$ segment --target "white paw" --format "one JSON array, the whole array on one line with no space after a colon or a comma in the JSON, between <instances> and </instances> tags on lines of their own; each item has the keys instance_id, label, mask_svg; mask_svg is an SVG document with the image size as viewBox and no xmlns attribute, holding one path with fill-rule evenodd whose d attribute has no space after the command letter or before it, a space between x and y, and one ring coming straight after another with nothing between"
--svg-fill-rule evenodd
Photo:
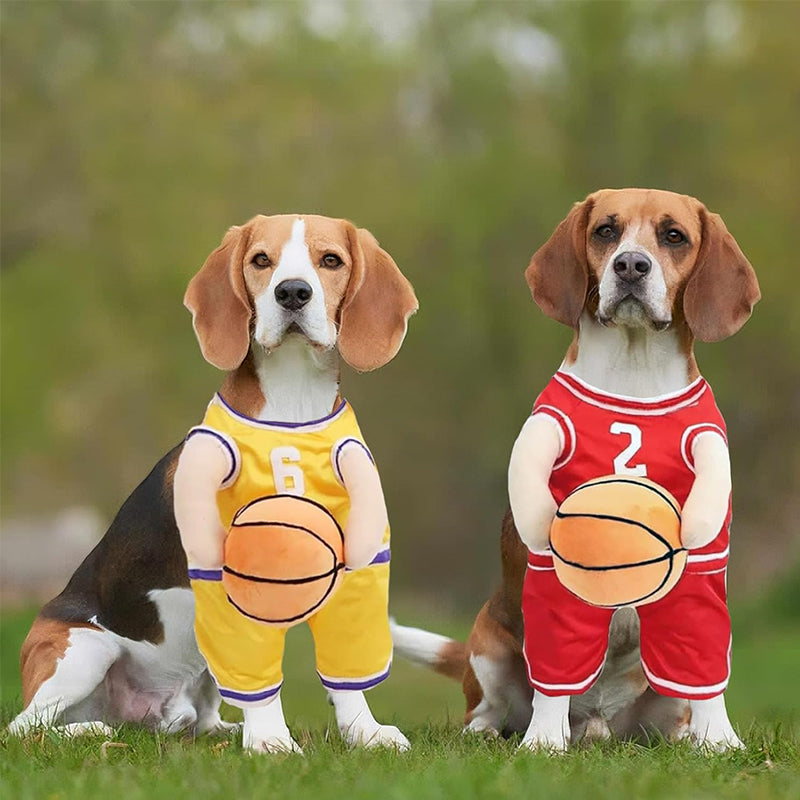
<instances>
[{"instance_id":1,"label":"white paw","mask_svg":"<svg viewBox=\"0 0 800 800\"><path fill-rule=\"evenodd\" d=\"M556 727L548 728L536 726L532 724L526 732L519 746L519 750L542 751L546 751L555 754L563 753L567 751L569 740L560 727Z\"/></svg>"},{"instance_id":2,"label":"white paw","mask_svg":"<svg viewBox=\"0 0 800 800\"><path fill-rule=\"evenodd\" d=\"M287 730L286 734L261 737L254 735L249 735L245 734L243 741L243 747L248 753L269 754L294 753L303 754L302 748L296 743Z\"/></svg>"},{"instance_id":3,"label":"white paw","mask_svg":"<svg viewBox=\"0 0 800 800\"><path fill-rule=\"evenodd\" d=\"M694 746L699 749L707 751L711 753L721 753L730 750L745 749L745 745L736 734L732 727L723 728L718 730L707 729L703 732L696 731L690 726L689 731L689 735Z\"/></svg>"},{"instance_id":4,"label":"white paw","mask_svg":"<svg viewBox=\"0 0 800 800\"><path fill-rule=\"evenodd\" d=\"M227 722L220 719L208 727L203 731L212 736L226 736L237 732L241 730L243 723L241 722Z\"/></svg>"},{"instance_id":5,"label":"white paw","mask_svg":"<svg viewBox=\"0 0 800 800\"><path fill-rule=\"evenodd\" d=\"M499 736L499 730L487 720L477 717L471 720L462 730L462 735L481 735L486 737L495 738Z\"/></svg>"},{"instance_id":6,"label":"white paw","mask_svg":"<svg viewBox=\"0 0 800 800\"><path fill-rule=\"evenodd\" d=\"M54 731L58 734L65 737L90 736L101 736L111 738L115 735L114 729L100 721L92 721L88 722L76 722L55 728Z\"/></svg>"},{"instance_id":7,"label":"white paw","mask_svg":"<svg viewBox=\"0 0 800 800\"><path fill-rule=\"evenodd\" d=\"M395 726L387 725L379 725L375 727L361 728L354 726L343 732L343 736L349 745L370 749L383 747L394 749L398 751L407 751L410 747L410 743L406 736Z\"/></svg>"}]
</instances>

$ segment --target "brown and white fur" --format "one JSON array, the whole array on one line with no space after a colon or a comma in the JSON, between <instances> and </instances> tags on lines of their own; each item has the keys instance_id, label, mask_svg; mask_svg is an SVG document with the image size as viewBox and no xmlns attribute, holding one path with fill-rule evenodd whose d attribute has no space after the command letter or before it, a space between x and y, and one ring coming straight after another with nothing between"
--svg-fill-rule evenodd
<instances>
[{"instance_id":1,"label":"brown and white fur","mask_svg":"<svg viewBox=\"0 0 800 800\"><path fill-rule=\"evenodd\" d=\"M108 726L128 721L164 731L192 730L198 734L227 729L219 715L220 698L196 645L193 627L194 603L187 575L187 562L173 508L175 494L197 471L197 456L215 460L219 453L191 452L180 444L167 453L123 505L104 537L78 568L62 593L42 608L21 650L24 709L11 724L10 731L21 736L39 724L71 734L93 731L110 732ZM345 221L316 216L257 216L244 225L232 228L189 285L185 299L205 358L228 373L220 391L226 402L243 415L282 422L301 422L329 415L339 399L339 356L360 372L386 364L398 351L417 303L412 287L370 233ZM345 559L353 567L369 561L374 533L369 527L386 519L378 474L352 454L348 468L356 484L351 489L354 521ZM339 727L349 744L409 746L401 731L375 722L362 692L330 692ZM244 714L244 745L254 751L298 749L288 732L279 700ZM197 525L201 536L184 536L191 557L201 565L219 543L203 537L202 506L183 510L183 525ZM357 498L361 483L368 488L372 502ZM204 510L219 524L216 506Z\"/></svg>"},{"instance_id":2,"label":"brown and white fur","mask_svg":"<svg viewBox=\"0 0 800 800\"><path fill-rule=\"evenodd\" d=\"M754 271L719 217L694 198L655 189L600 190L575 207L531 260L525 275L537 305L550 317L576 330L561 369L604 391L635 397L652 397L683 389L700 375L693 353L693 340L718 341L738 331L760 296ZM530 689L522 653L523 627L521 596L527 549L545 550L555 505L547 483L560 446L558 431L549 420L532 417L525 423L513 450L509 468L510 510L504 519L501 538L502 584L479 613L466 645L417 629L394 625L396 651L462 681L467 704L466 729L490 732L525 732L521 745L561 751L581 738L635 737L653 728L670 739L689 735L698 744L717 749L742 746L727 717L723 697L692 701L656 695L648 686L639 659L638 618L632 609L621 609L613 616L606 662L598 681L585 694L573 697L549 697ZM727 449L721 437L711 434L698 437L694 450L696 481L683 509L682 540L688 548L705 546L722 526L730 491L730 470ZM535 639L535 629L524 634Z\"/></svg>"}]
</instances>

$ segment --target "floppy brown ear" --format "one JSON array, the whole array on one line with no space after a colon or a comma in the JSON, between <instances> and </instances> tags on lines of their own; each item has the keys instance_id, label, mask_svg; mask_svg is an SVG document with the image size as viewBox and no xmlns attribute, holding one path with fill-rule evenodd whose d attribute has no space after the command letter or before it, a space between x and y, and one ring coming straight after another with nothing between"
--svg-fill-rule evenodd
<instances>
[{"instance_id":1,"label":"floppy brown ear","mask_svg":"<svg viewBox=\"0 0 800 800\"><path fill-rule=\"evenodd\" d=\"M353 264L347 291L341 307L338 347L340 354L349 365L359 371L369 371L385 365L397 354L405 336L408 317L418 309L418 303L412 287L389 254L382 249L369 231L350 226L349 235Z\"/></svg>"},{"instance_id":2,"label":"floppy brown ear","mask_svg":"<svg viewBox=\"0 0 800 800\"><path fill-rule=\"evenodd\" d=\"M251 309L244 282L242 262L247 242L248 228L235 226L228 230L220 246L211 253L198 273L191 279L184 297L184 305L193 313L193 324L204 358L214 366L227 371L237 368L245 358L249 349Z\"/></svg>"},{"instance_id":3,"label":"floppy brown ear","mask_svg":"<svg viewBox=\"0 0 800 800\"><path fill-rule=\"evenodd\" d=\"M534 301L546 315L568 326L576 328L585 303L588 285L588 270L586 250L586 231L593 200L588 199L575 205L567 216L557 227L546 243L535 252L525 273Z\"/></svg>"},{"instance_id":4,"label":"floppy brown ear","mask_svg":"<svg viewBox=\"0 0 800 800\"><path fill-rule=\"evenodd\" d=\"M719 341L736 333L748 319L756 302L760 299L760 289L753 269L719 215L709 212L704 206L700 212L702 227L702 242L696 265L685 288L683 303L684 312L689 328L698 340L708 342Z\"/></svg>"}]
</instances>

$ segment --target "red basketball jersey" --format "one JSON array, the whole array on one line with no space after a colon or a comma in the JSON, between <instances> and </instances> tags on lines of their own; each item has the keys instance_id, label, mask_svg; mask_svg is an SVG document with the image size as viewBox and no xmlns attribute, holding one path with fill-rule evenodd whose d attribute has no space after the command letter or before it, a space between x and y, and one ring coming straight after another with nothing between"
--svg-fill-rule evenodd
<instances>
[{"instance_id":1,"label":"red basketball jersey","mask_svg":"<svg viewBox=\"0 0 800 800\"><path fill-rule=\"evenodd\" d=\"M647 477L669 490L682 506L686 501L694 480L692 448L695 437L702 432L714 431L727 441L725 424L710 387L702 377L678 392L647 399L627 397L603 392L564 372L557 372L535 402L533 414L547 414L557 423L562 434L563 446L552 472L549 486L556 503L560 504L569 493L585 481L608 474L633 475ZM689 562L704 562L704 567L722 567L727 560L731 511L730 504L720 534L706 547L691 551Z\"/></svg>"}]
</instances>

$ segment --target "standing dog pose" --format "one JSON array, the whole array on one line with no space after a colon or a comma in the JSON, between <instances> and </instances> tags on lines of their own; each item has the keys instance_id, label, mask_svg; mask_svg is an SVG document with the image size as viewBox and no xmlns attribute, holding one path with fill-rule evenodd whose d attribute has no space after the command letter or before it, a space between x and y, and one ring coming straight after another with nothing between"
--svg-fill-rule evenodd
<instances>
[{"instance_id":1,"label":"standing dog pose","mask_svg":"<svg viewBox=\"0 0 800 800\"><path fill-rule=\"evenodd\" d=\"M522 746L562 750L582 736L633 735L652 727L671 737L690 735L696 743L716 748L742 746L727 717L723 695L729 677L730 625L725 599L731 478L724 424L693 356L693 340L719 341L743 326L760 294L753 270L720 218L693 198L662 191L629 189L598 191L574 208L532 260L525 275L536 302L547 315L575 329L574 339L557 374L540 396L513 449L509 470L510 513L502 525L503 585L481 610L466 646L423 631L395 626L397 651L464 680L468 729L488 731L525 731ZM644 608L612 611L590 607L561 588L554 574L547 536L558 502L584 480L610 473L647 475L671 488L683 506L681 536L689 552L687 570L670 596Z\"/></svg>"},{"instance_id":2,"label":"standing dog pose","mask_svg":"<svg viewBox=\"0 0 800 800\"><path fill-rule=\"evenodd\" d=\"M39 723L77 733L129 721L172 732L188 728L201 733L225 728L218 715L220 697L197 647L194 631L194 601L173 508L174 498L193 567L210 566L219 557L219 518L215 491L234 482L238 452L229 449L225 436L196 435L167 454L125 502L103 539L77 569L64 591L41 610L22 648L21 663L25 707L9 728L20 735ZM305 437L349 420L348 431L356 430L351 408L339 396L339 355L357 370L370 371L390 361L401 347L409 316L418 308L412 287L370 233L345 221L313 216L258 216L243 226L232 228L192 281L185 296L205 358L228 373L211 409L260 435L282 429ZM354 577L382 570L380 585L388 583L388 563L367 566L385 545L386 513L378 475L363 446L352 440L337 451L337 467L351 510L345 529L345 559ZM368 707L362 690L385 675L392 649L387 634L377 675L355 675L365 680L341 681L350 675L348 662L327 684L340 729L350 744L407 746L407 740L395 727L378 725ZM244 743L251 751L294 749L275 690L245 710ZM200 487L202 499L185 500ZM303 465L280 463L285 470Z\"/></svg>"}]
</instances>

